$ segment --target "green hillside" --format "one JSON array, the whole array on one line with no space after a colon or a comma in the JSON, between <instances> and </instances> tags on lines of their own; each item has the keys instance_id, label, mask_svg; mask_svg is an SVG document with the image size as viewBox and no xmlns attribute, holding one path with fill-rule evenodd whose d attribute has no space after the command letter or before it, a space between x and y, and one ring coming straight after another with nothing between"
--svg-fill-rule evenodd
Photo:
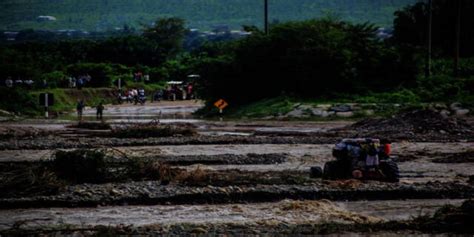
<instances>
[{"instance_id":1,"label":"green hillside","mask_svg":"<svg viewBox=\"0 0 474 237\"><path fill-rule=\"evenodd\" d=\"M65 29L104 30L122 27L125 23L136 27L143 23L147 24L160 17L176 16L187 20L189 27L207 29L216 25L230 25L233 29L238 28L242 25L261 25L262 18L263 0L1 0L0 5L0 29L11 30L16 30L28 28L41 29ZM338 17L342 19L357 22L369 21L382 26L388 26L392 24L394 11L407 5L416 2L416 0L270 0L270 19L279 21L298 20L313 18L329 15ZM56 17L57 21L49 22L37 22L36 18L41 15L48 15Z\"/></svg>"}]
</instances>

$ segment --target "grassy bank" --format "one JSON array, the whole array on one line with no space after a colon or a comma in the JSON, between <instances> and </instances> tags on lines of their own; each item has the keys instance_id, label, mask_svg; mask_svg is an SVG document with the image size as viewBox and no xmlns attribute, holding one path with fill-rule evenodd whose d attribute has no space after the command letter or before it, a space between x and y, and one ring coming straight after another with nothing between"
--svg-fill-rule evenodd
<instances>
[{"instance_id":1,"label":"grassy bank","mask_svg":"<svg viewBox=\"0 0 474 237\"><path fill-rule=\"evenodd\" d=\"M230 118L278 119L287 120L333 120L338 118L347 119L357 119L366 117L377 116L387 117L406 109L425 109L435 107L439 110L450 110L450 105L455 102L459 102L463 109L469 109L471 115L474 109L474 103L471 102L472 98L456 100L454 99L442 101L424 101L417 95L407 90L403 90L395 93L376 93L364 96L355 96L343 95L336 97L339 99L305 99L283 96L261 100L250 104L239 106L233 106L230 102L230 106L224 110L223 116ZM210 117L220 116L217 110L211 103L197 113ZM346 117L344 113L337 114L337 108L335 112L330 112L331 108L349 106L351 107L348 112L352 113L351 117ZM322 113L319 116L314 114ZM454 114L455 110L450 113Z\"/></svg>"},{"instance_id":2,"label":"grassy bank","mask_svg":"<svg viewBox=\"0 0 474 237\"><path fill-rule=\"evenodd\" d=\"M69 111L74 109L76 105L78 100L83 100L87 106L92 106L96 105L102 101L105 103L113 103L117 100L113 89L107 88L85 88L81 90L73 89L60 89L50 89L35 91L30 93L32 97L38 99L41 93L50 93L54 94L54 105L49 109L53 112L60 112Z\"/></svg>"},{"instance_id":3,"label":"grassy bank","mask_svg":"<svg viewBox=\"0 0 474 237\"><path fill-rule=\"evenodd\" d=\"M58 89L60 88L53 89L31 90L18 89L0 88L1 99L0 102L0 109L22 116L35 116L40 115L44 111L43 106L39 106L39 95L42 93L49 93L54 94L54 105L50 109L51 114L57 114L70 111L74 109L79 99L85 100L86 105L91 106L97 105L101 100L105 103L113 103L116 99L113 89L107 88L85 88L81 90L73 89Z\"/></svg>"},{"instance_id":4,"label":"grassy bank","mask_svg":"<svg viewBox=\"0 0 474 237\"><path fill-rule=\"evenodd\" d=\"M84 100L86 106L95 106L101 102L108 104L112 104L117 103L116 96L116 88L84 88L80 90L76 89L71 89L57 88L32 90L3 88L0 88L0 109L20 115L35 116L42 114L43 110L43 107L39 105L39 95L42 93L50 93L54 94L54 105L50 109L50 113L57 114L74 110L78 100ZM126 88L144 88L149 99L151 99L152 92L153 92L164 87L164 83L158 84L130 83Z\"/></svg>"}]
</instances>

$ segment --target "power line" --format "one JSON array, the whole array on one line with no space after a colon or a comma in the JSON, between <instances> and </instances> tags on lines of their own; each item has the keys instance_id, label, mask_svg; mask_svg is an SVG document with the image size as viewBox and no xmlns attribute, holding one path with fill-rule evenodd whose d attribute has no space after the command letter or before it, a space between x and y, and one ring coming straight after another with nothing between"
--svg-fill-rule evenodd
<instances>
[{"instance_id":1,"label":"power line","mask_svg":"<svg viewBox=\"0 0 474 237\"><path fill-rule=\"evenodd\" d=\"M456 2L457 6L456 26L456 36L455 41L456 39L455 46L455 52L454 67L454 71L455 77L458 77L459 73L459 67L460 49L460 45L461 25L461 14L462 2L461 0L457 0Z\"/></svg>"},{"instance_id":2,"label":"power line","mask_svg":"<svg viewBox=\"0 0 474 237\"><path fill-rule=\"evenodd\" d=\"M433 16L432 11L432 0L428 0L428 31L427 50L427 58L425 75L426 77L430 77L431 76L432 52L432 20Z\"/></svg>"}]
</instances>

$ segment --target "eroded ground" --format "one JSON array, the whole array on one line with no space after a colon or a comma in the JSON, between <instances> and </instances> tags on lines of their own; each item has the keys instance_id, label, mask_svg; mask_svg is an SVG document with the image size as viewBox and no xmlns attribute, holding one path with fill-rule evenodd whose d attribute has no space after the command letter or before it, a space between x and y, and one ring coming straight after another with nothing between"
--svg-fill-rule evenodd
<instances>
[{"instance_id":1,"label":"eroded ground","mask_svg":"<svg viewBox=\"0 0 474 237\"><path fill-rule=\"evenodd\" d=\"M199 133L193 137L137 138L124 138L104 137L97 131L70 128L68 121L28 121L0 124L0 131L16 131L13 137L4 136L0 141L0 164L3 181L8 180L8 171L48 162L58 149L71 150L82 148L103 150L114 165L120 167L122 159L140 159L165 165L180 174L166 181L150 178L142 180L112 179L104 183L92 184L70 184L54 192L28 195L13 192L0 194L0 233L43 233L50 234L79 232L85 234L101 233L101 225L124 231L119 233L194 234L266 234L278 233L289 234L346 233L345 227L332 228L327 225L371 225L377 232L377 226L392 220L398 223L385 235L390 236L396 231L412 231L404 223L420 216L430 215L446 204L461 206L463 201L474 197L473 176L474 133L468 129L471 122L454 132L434 130L421 134L395 135L392 149L398 160L402 178L399 183L385 183L374 181L330 181L309 177L309 167L322 165L331 159L331 148L338 139L365 132L349 126L354 122L244 121L207 121L193 118L189 113L200 106L194 104L165 104L142 107L121 106L108 108L106 115L113 126L122 126L126 123L146 122L160 118L166 123L191 123ZM367 231L360 226L354 232Z\"/></svg>"}]
</instances>

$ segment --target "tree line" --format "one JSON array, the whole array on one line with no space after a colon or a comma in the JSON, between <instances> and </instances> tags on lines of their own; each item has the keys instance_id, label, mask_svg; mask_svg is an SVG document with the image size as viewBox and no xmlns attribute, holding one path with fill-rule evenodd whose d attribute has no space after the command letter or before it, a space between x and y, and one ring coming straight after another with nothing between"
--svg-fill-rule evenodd
<instances>
[{"instance_id":1,"label":"tree line","mask_svg":"<svg viewBox=\"0 0 474 237\"><path fill-rule=\"evenodd\" d=\"M275 24L267 35L255 28L252 36L240 41L223 44L217 44L202 49L201 53L208 56L200 68L205 81L206 95L212 101L222 97L234 104L248 103L259 100L283 95L287 96L327 100L377 94L387 95L391 93L410 102L461 101L474 105L474 27L474 19L470 14L474 8L473 2L461 0L433 0L433 75L427 78L423 75L426 63L428 28L428 5L424 0L395 12L394 29L394 36L384 41L377 36L375 26L369 23L355 24L331 18ZM456 35L456 18L460 23L460 60L457 74L453 70Z\"/></svg>"},{"instance_id":2,"label":"tree line","mask_svg":"<svg viewBox=\"0 0 474 237\"><path fill-rule=\"evenodd\" d=\"M201 74L201 79L197 82L202 97L210 102L223 97L235 106L281 95L315 99L328 100L357 95L363 96L375 93L395 93L411 101L432 101L455 100L473 102L474 74L474 45L470 44L474 32L473 21L467 15L474 7L470 2L463 1L462 16L462 55L459 78L453 79L451 51L453 39L452 22L454 8L444 7L448 0L435 0L433 32L436 36L433 45L434 51L433 76L427 79L423 75L426 51L425 43L427 31L426 3L419 3L407 7L395 13L394 37L385 40L377 36L376 25L368 23L352 23L329 17L317 19L272 24L268 35L254 26L246 26L245 30L252 34L240 40L219 42L203 42L189 51L183 48L186 31L185 21L179 18L163 18L156 21L154 25L143 29L139 34L118 36L102 40L73 40L46 42L25 42L0 45L0 71L4 80L7 76L50 81L50 85L59 85L69 75L89 74L94 80L91 86L111 86L114 80L139 70L150 75L153 83L159 80L180 80L191 74Z\"/></svg>"}]
</instances>

